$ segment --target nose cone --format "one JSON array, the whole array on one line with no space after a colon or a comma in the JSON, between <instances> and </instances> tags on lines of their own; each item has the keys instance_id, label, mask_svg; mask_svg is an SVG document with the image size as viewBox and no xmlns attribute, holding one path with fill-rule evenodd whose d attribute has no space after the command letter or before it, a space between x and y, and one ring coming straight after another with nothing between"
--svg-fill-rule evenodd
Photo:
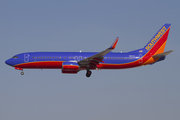
<instances>
[{"instance_id":1,"label":"nose cone","mask_svg":"<svg viewBox=\"0 0 180 120\"><path fill-rule=\"evenodd\" d=\"M5 61L6 64L12 66L12 61L13 60L9 59Z\"/></svg>"}]
</instances>

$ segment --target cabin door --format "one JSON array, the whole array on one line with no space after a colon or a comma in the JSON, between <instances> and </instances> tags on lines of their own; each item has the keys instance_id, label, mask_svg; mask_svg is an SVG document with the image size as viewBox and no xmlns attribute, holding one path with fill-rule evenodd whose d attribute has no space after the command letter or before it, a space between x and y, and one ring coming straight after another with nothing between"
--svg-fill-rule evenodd
<instances>
[{"instance_id":1,"label":"cabin door","mask_svg":"<svg viewBox=\"0 0 180 120\"><path fill-rule=\"evenodd\" d=\"M27 54L24 54L24 62L29 62L29 56L31 55Z\"/></svg>"},{"instance_id":2,"label":"cabin door","mask_svg":"<svg viewBox=\"0 0 180 120\"><path fill-rule=\"evenodd\" d=\"M143 63L143 58L142 54L139 54L139 63Z\"/></svg>"}]
</instances>

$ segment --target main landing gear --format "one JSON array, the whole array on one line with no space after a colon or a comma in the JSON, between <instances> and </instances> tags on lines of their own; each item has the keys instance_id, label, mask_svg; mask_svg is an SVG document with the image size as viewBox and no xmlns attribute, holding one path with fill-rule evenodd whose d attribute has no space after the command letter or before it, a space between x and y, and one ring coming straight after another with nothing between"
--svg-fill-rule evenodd
<instances>
[{"instance_id":1,"label":"main landing gear","mask_svg":"<svg viewBox=\"0 0 180 120\"><path fill-rule=\"evenodd\" d=\"M86 77L90 77L92 73L90 70L87 70Z\"/></svg>"}]
</instances>

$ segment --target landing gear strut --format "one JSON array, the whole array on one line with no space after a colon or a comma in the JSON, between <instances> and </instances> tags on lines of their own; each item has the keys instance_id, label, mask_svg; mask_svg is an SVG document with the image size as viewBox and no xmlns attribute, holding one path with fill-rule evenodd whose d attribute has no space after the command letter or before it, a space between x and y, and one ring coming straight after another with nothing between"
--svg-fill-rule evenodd
<instances>
[{"instance_id":1,"label":"landing gear strut","mask_svg":"<svg viewBox=\"0 0 180 120\"><path fill-rule=\"evenodd\" d=\"M21 75L24 75L23 68L15 67L16 70L21 70Z\"/></svg>"},{"instance_id":2,"label":"landing gear strut","mask_svg":"<svg viewBox=\"0 0 180 120\"><path fill-rule=\"evenodd\" d=\"M86 77L90 77L92 73L90 70L87 70Z\"/></svg>"}]
</instances>

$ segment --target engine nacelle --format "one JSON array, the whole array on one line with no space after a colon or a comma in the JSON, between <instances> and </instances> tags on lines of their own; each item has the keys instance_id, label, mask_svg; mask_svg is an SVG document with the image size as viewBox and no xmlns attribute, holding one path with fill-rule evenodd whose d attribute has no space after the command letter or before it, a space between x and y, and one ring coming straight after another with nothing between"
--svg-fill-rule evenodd
<instances>
[{"instance_id":1,"label":"engine nacelle","mask_svg":"<svg viewBox=\"0 0 180 120\"><path fill-rule=\"evenodd\" d=\"M74 62L63 62L62 65L62 73L69 73L76 74L79 70L79 64Z\"/></svg>"}]
</instances>

